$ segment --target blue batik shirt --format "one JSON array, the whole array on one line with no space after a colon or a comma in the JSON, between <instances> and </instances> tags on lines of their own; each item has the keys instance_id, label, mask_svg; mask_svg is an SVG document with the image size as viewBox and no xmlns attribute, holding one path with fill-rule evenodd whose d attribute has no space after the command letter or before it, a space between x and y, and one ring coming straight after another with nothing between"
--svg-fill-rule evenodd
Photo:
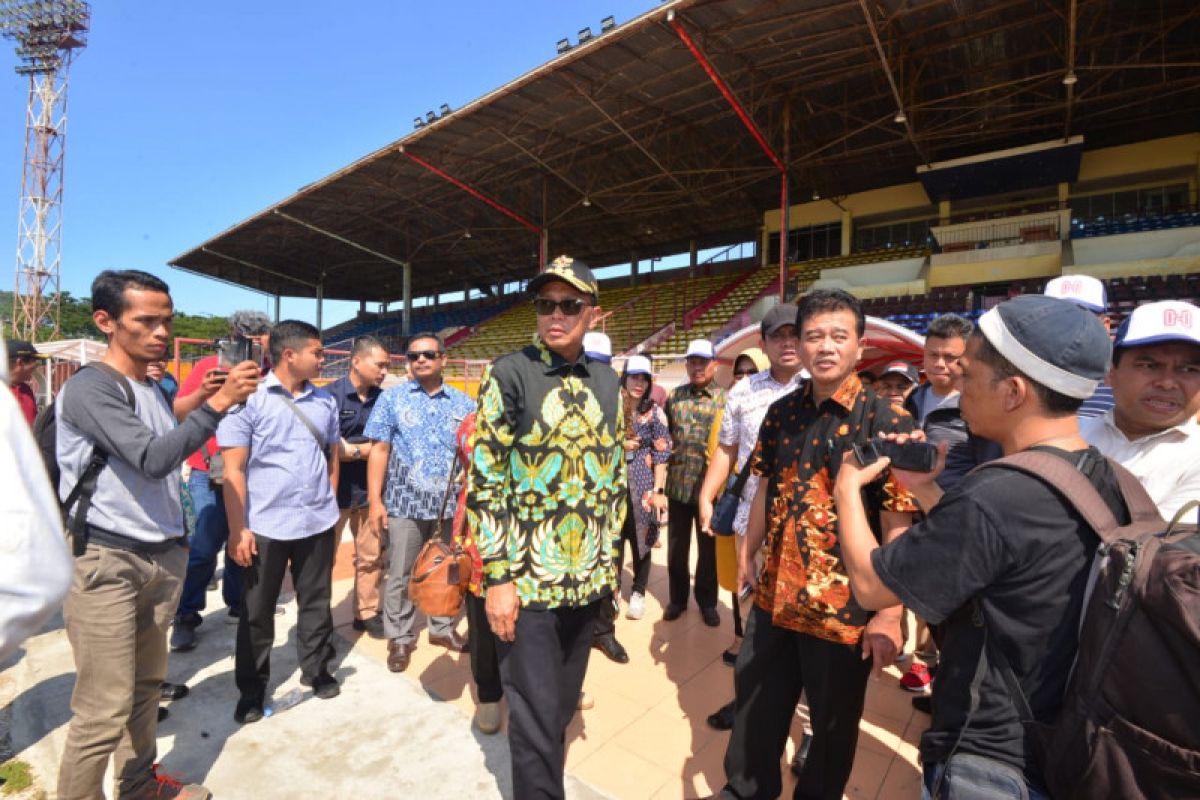
<instances>
[{"instance_id":1,"label":"blue batik shirt","mask_svg":"<svg viewBox=\"0 0 1200 800\"><path fill-rule=\"evenodd\" d=\"M389 516L410 519L436 519L441 506L455 455L455 434L461 421L476 408L469 395L445 384L432 394L427 394L416 380L409 380L384 392L377 400L363 434L373 440L388 443L391 449L383 495L383 500ZM453 517L456 501L452 491L444 513L445 518Z\"/></svg>"}]
</instances>

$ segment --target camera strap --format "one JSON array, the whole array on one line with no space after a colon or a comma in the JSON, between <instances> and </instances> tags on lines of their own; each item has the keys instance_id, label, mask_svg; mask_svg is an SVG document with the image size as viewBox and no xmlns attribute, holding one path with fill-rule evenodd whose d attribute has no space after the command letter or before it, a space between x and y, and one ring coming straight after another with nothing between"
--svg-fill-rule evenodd
<instances>
[{"instance_id":1,"label":"camera strap","mask_svg":"<svg viewBox=\"0 0 1200 800\"><path fill-rule=\"evenodd\" d=\"M276 393L288 406L295 415L304 425L309 431L317 442L320 449L328 460L329 454L327 444L315 425L300 409L292 397L287 394L285 389L285 393Z\"/></svg>"}]
</instances>

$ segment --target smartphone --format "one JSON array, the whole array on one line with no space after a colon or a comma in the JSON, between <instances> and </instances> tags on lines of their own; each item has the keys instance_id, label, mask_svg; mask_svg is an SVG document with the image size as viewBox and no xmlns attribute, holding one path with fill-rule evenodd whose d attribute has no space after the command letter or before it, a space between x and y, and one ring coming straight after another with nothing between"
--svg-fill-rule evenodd
<instances>
[{"instance_id":1,"label":"smartphone","mask_svg":"<svg viewBox=\"0 0 1200 800\"><path fill-rule=\"evenodd\" d=\"M895 442L884 440L873 440L865 443L852 445L855 455L860 464L867 465L886 455L891 461L891 466L897 469L913 472L932 472L937 466L937 448L933 445L921 442L910 442L902 445Z\"/></svg>"},{"instance_id":2,"label":"smartphone","mask_svg":"<svg viewBox=\"0 0 1200 800\"><path fill-rule=\"evenodd\" d=\"M739 603L745 603L754 593L754 586L751 584L744 584L739 592L738 597Z\"/></svg>"},{"instance_id":3,"label":"smartphone","mask_svg":"<svg viewBox=\"0 0 1200 800\"><path fill-rule=\"evenodd\" d=\"M217 341L219 368L226 370L230 369L238 364L248 360L262 364L262 345L256 340L236 335Z\"/></svg>"}]
</instances>

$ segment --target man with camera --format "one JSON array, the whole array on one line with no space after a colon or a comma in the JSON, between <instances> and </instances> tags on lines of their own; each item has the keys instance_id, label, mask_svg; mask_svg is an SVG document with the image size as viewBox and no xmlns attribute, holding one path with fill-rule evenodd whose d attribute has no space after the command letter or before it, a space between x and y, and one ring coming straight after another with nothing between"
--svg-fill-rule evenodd
<instances>
[{"instance_id":1,"label":"man with camera","mask_svg":"<svg viewBox=\"0 0 1200 800\"><path fill-rule=\"evenodd\" d=\"M767 410L751 460L753 473L761 478L749 510L744 547L740 551L739 582L755 584L754 601L735 668L735 715L725 759L726 782L721 798L777 798L781 788L780 762L802 690L807 693L813 736L793 797L840 799L852 769L868 675L891 664L900 643L899 603L871 615L851 594L835 523L841 511L834 503L833 486L845 452L881 433L912 431L912 418L863 386L855 371L861 355L865 320L859 300L842 290L815 290L797 301L800 360L811 376L804 388L777 399ZM915 506L912 497L887 475L866 490L872 534L888 541L909 527ZM756 576L751 557L765 547L765 566Z\"/></svg>"},{"instance_id":2,"label":"man with camera","mask_svg":"<svg viewBox=\"0 0 1200 800\"><path fill-rule=\"evenodd\" d=\"M190 471L186 484L195 512L195 530L191 531L187 573L175 618L169 646L175 651L191 651L197 644L196 630L202 623L201 612L206 608L206 593L215 573L218 555L225 546L229 533L222 493L224 480L223 461L214 435L185 461ZM230 365L244 359L262 364L264 373L270 322L263 312L245 310L234 312L230 317L230 335L219 343L222 352L199 359L179 389L174 405L174 414L181 421L222 387ZM222 581L222 597L232 618L238 616L242 594L241 569L232 559L226 558Z\"/></svg>"},{"instance_id":3,"label":"man with camera","mask_svg":"<svg viewBox=\"0 0 1200 800\"><path fill-rule=\"evenodd\" d=\"M927 798L1009 797L1022 800L1044 797L1038 770L1026 758L1031 749L1006 678L1003 660L1028 701L1033 719L1047 723L1057 715L1078 646L1078 625L1089 571L1099 540L1082 516L1050 484L1026 472L998 466L974 471L945 494L936 481L947 447L940 445L936 467L930 472L894 471L894 475L916 496L928 517L882 545L869 528L860 492L890 466L886 457L862 467L858 459L848 458L838 474L834 495L839 514L838 531L854 597L866 608L887 608L902 603L942 630L941 667L933 686L932 723L920 740ZM1006 456L1028 450L1046 452L1079 470L1094 485L1122 525L1129 519L1108 461L1080 435L1077 411L1105 375L1111 347L1105 329L1092 313L1068 302L1039 295L1024 295L998 305L981 318L960 361L963 373L960 408L971 430L1000 444Z\"/></svg>"},{"instance_id":4,"label":"man with camera","mask_svg":"<svg viewBox=\"0 0 1200 800\"><path fill-rule=\"evenodd\" d=\"M184 458L213 434L224 414L253 393L258 381L258 366L247 361L232 367L223 384L178 425L160 389L146 379L146 364L164 358L172 330L173 306L167 285L152 274L132 271L103 271L92 284L93 323L107 337L108 347L102 363L82 369L64 385L56 401L56 451L61 473L59 492L64 501L81 482L98 450L108 454L87 503L81 499L70 511L76 553L74 579L63 609L67 634L75 657L76 677L71 702L71 716L56 790L62 800L92 800L103 795L102 786L110 755L115 757L116 795L123 798L210 797L204 787L180 785L155 772L155 741L160 689L167 667L166 631L177 602L187 560L178 470Z\"/></svg>"}]
</instances>

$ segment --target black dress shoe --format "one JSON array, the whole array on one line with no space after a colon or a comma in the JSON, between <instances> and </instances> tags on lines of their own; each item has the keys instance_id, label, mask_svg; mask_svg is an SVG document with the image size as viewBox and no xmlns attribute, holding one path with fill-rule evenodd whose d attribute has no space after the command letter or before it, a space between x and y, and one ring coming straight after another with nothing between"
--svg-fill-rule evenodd
<instances>
[{"instance_id":1,"label":"black dress shoe","mask_svg":"<svg viewBox=\"0 0 1200 800\"><path fill-rule=\"evenodd\" d=\"M663 621L673 621L679 618L685 611L685 607L675 604L669 603L664 610L663 617Z\"/></svg>"},{"instance_id":2,"label":"black dress shoe","mask_svg":"<svg viewBox=\"0 0 1200 800\"><path fill-rule=\"evenodd\" d=\"M592 647L599 650L611 660L620 664L625 664L629 662L630 658L625 648L617 641L613 635L609 635L593 639Z\"/></svg>"},{"instance_id":3,"label":"black dress shoe","mask_svg":"<svg viewBox=\"0 0 1200 800\"><path fill-rule=\"evenodd\" d=\"M340 695L340 687L338 682L333 676L326 672L322 672L314 678L309 679L302 676L299 682L303 685L312 687L314 696L320 699L331 699Z\"/></svg>"},{"instance_id":4,"label":"black dress shoe","mask_svg":"<svg viewBox=\"0 0 1200 800\"><path fill-rule=\"evenodd\" d=\"M353 619L352 628L356 631L367 633L371 638L378 639L385 639L383 623L381 615L375 615L365 620Z\"/></svg>"},{"instance_id":5,"label":"black dress shoe","mask_svg":"<svg viewBox=\"0 0 1200 800\"><path fill-rule=\"evenodd\" d=\"M240 698L235 709L234 720L240 724L250 724L258 721L263 718L263 705L262 701L256 698Z\"/></svg>"},{"instance_id":6,"label":"black dress shoe","mask_svg":"<svg viewBox=\"0 0 1200 800\"><path fill-rule=\"evenodd\" d=\"M724 706L718 711L708 716L706 720L709 726L719 731L731 730L734 723L734 702L732 701Z\"/></svg>"},{"instance_id":7,"label":"black dress shoe","mask_svg":"<svg viewBox=\"0 0 1200 800\"><path fill-rule=\"evenodd\" d=\"M931 695L921 695L912 698L912 707L916 710L928 715L932 715L932 710Z\"/></svg>"},{"instance_id":8,"label":"black dress shoe","mask_svg":"<svg viewBox=\"0 0 1200 800\"><path fill-rule=\"evenodd\" d=\"M159 707L157 711L157 721L160 723L169 717L169 713L168 709L163 707Z\"/></svg>"},{"instance_id":9,"label":"black dress shoe","mask_svg":"<svg viewBox=\"0 0 1200 800\"><path fill-rule=\"evenodd\" d=\"M795 777L800 777L802 771L811 745L811 735L806 732L803 740L790 765L790 770Z\"/></svg>"},{"instance_id":10,"label":"black dress shoe","mask_svg":"<svg viewBox=\"0 0 1200 800\"><path fill-rule=\"evenodd\" d=\"M188 695L190 689L184 684L177 684L164 681L161 685L160 690L160 697L161 701L171 701L178 700Z\"/></svg>"},{"instance_id":11,"label":"black dress shoe","mask_svg":"<svg viewBox=\"0 0 1200 800\"><path fill-rule=\"evenodd\" d=\"M720 624L720 616L715 607L701 609L702 619L705 624L710 627L718 627Z\"/></svg>"}]
</instances>

